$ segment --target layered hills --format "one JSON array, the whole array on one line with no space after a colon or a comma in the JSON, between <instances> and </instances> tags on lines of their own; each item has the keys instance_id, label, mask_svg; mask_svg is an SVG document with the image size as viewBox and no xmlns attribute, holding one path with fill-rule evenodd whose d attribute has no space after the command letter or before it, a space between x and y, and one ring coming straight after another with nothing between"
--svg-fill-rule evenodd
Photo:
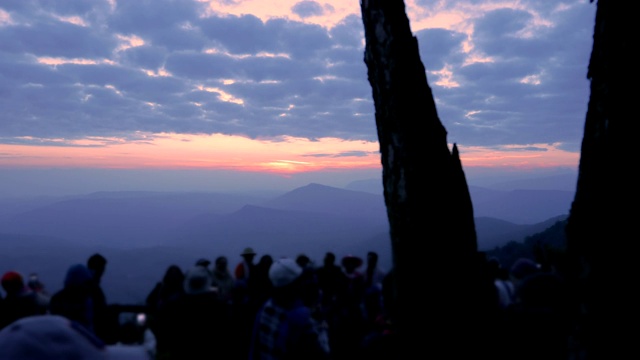
<instances>
[{"instance_id":1,"label":"layered hills","mask_svg":"<svg viewBox=\"0 0 640 360\"><path fill-rule=\"evenodd\" d=\"M270 197L220 193L106 192L56 198L0 199L0 271L17 270L25 274L37 271L50 292L60 289L67 266L84 261L94 252L101 252L109 261L103 285L110 301L122 303L141 303L169 265L175 264L187 269L201 256L212 260L221 255L227 256L232 267L240 260L239 254L244 247L252 246L260 256L265 255L294 257L303 252L320 265L325 251L334 251L339 257L349 254L364 256L370 250L379 252L381 267L388 269L392 266L386 209L381 191L358 190L358 183L346 188L337 188L313 183L285 193ZM470 190L474 206L476 228L480 250L487 250L541 232L567 216L573 192L560 190L498 190L471 186ZM444 241L439 238L430 238L427 228L419 241Z\"/></svg>"}]
</instances>

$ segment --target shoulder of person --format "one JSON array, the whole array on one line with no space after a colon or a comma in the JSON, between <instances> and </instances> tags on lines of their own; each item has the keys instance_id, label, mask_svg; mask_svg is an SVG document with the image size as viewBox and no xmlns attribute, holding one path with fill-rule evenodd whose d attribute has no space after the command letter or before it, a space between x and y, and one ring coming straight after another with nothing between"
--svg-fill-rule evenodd
<instances>
[{"instance_id":1,"label":"shoulder of person","mask_svg":"<svg viewBox=\"0 0 640 360\"><path fill-rule=\"evenodd\" d=\"M311 310L307 307L303 305L297 305L287 311L287 321L294 326L299 327L305 327L311 324L312 321Z\"/></svg>"}]
</instances>

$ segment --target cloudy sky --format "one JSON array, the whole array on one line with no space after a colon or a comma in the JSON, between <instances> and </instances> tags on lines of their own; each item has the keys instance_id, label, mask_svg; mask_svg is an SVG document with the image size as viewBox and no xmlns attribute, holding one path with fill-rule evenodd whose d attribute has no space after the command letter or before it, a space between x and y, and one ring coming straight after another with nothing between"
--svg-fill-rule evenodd
<instances>
[{"instance_id":1,"label":"cloudy sky","mask_svg":"<svg viewBox=\"0 0 640 360\"><path fill-rule=\"evenodd\" d=\"M1 195L30 191L45 193L122 188L161 189L178 186L188 190L206 184L223 188L259 186L274 188L313 181L341 186L352 180L380 176L381 170L372 98L363 57L364 39L359 0L300 1L290 0L81 0L71 1L3 0L0 4L0 175ZM466 174L509 172L562 171L577 169L590 85L585 76L591 47L596 4L585 0L544 1L442 0L405 0L407 10L442 122L448 132L448 142L458 144Z\"/></svg>"}]
</instances>

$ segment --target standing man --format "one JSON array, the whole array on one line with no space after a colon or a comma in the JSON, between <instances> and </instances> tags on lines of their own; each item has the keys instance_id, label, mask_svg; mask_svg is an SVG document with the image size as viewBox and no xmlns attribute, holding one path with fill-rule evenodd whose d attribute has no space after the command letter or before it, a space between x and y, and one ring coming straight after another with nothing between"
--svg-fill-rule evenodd
<instances>
[{"instance_id":1,"label":"standing man","mask_svg":"<svg viewBox=\"0 0 640 360\"><path fill-rule=\"evenodd\" d=\"M236 266L234 270L235 283L232 296L232 312L234 315L233 323L237 348L242 350L244 353L240 355L240 358L246 358L251 334L251 329L254 322L257 309L253 306L255 293L254 292L255 285L254 282L256 266L253 261L257 253L250 247L246 247L241 254L242 259Z\"/></svg>"},{"instance_id":2,"label":"standing man","mask_svg":"<svg viewBox=\"0 0 640 360\"><path fill-rule=\"evenodd\" d=\"M251 273L255 266L254 261L256 254L254 250L250 247L246 247L241 254L243 260L238 263L234 271L234 273L236 280L243 280L247 282Z\"/></svg>"},{"instance_id":3,"label":"standing man","mask_svg":"<svg viewBox=\"0 0 640 360\"><path fill-rule=\"evenodd\" d=\"M95 334L107 344L114 344L117 342L118 318L118 314L112 313L112 311L107 305L106 297L101 286L101 279L106 269L107 259L99 253L95 253L88 258L87 263L87 267L90 271L92 275L90 290L90 296L92 300L94 308L94 324Z\"/></svg>"},{"instance_id":4,"label":"standing man","mask_svg":"<svg viewBox=\"0 0 640 360\"><path fill-rule=\"evenodd\" d=\"M379 268L378 263L378 253L370 250L367 254L367 260L366 269L364 273L365 280L365 284L367 289L374 287L381 289L383 280L386 274L384 271Z\"/></svg>"}]
</instances>

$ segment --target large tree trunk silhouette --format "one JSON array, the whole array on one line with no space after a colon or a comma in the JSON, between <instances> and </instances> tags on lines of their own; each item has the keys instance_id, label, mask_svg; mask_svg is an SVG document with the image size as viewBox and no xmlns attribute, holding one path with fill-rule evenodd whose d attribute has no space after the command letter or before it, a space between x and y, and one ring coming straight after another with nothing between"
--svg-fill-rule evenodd
<instances>
[{"instance_id":1,"label":"large tree trunk silhouette","mask_svg":"<svg viewBox=\"0 0 640 360\"><path fill-rule=\"evenodd\" d=\"M636 285L638 280L637 253L629 249L638 238L638 186L633 165L638 163L636 141L637 105L636 47L637 43L636 15L621 1L599 0L597 7L588 77L591 81L591 93L585 123L576 193L566 228L568 254L572 261L572 277L578 308L580 312L577 338L588 359L619 358L615 354L632 353L635 342L626 326L620 325L621 321L635 315L638 304Z\"/></svg>"},{"instance_id":2,"label":"large tree trunk silhouette","mask_svg":"<svg viewBox=\"0 0 640 360\"><path fill-rule=\"evenodd\" d=\"M478 274L478 253L472 204L455 143L451 153L446 140L447 133L438 116L435 104L419 54L417 39L412 35L403 0L361 0L361 7L366 43L364 59L368 69L368 77L372 90L383 171L384 195L389 222L394 264L397 324L403 351L423 357L431 353L442 357L442 351L448 351L447 359L469 350L478 335L475 331L478 312L473 308L477 287L472 274Z\"/></svg>"}]
</instances>

